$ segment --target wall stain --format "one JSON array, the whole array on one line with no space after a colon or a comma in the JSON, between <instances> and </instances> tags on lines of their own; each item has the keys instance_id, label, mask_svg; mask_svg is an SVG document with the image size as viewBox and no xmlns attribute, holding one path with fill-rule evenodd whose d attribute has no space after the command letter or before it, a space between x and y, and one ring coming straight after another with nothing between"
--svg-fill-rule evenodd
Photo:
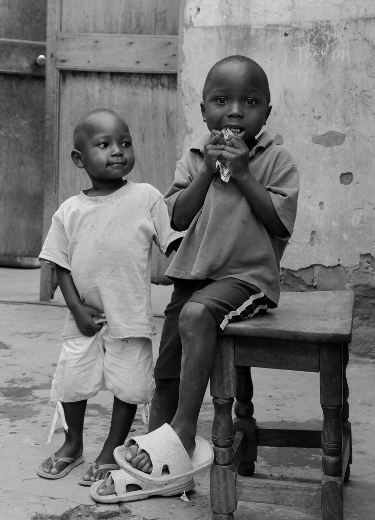
<instances>
[{"instance_id":1,"label":"wall stain","mask_svg":"<svg viewBox=\"0 0 375 520\"><path fill-rule=\"evenodd\" d=\"M4 350L12 348L10 346L0 341L0 350L4 349Z\"/></svg>"},{"instance_id":2,"label":"wall stain","mask_svg":"<svg viewBox=\"0 0 375 520\"><path fill-rule=\"evenodd\" d=\"M312 136L312 141L314 144L318 144L323 146L327 148L328 147L332 147L337 146L343 144L346 138L346 134L331 130L323 134L319 134Z\"/></svg>"},{"instance_id":3,"label":"wall stain","mask_svg":"<svg viewBox=\"0 0 375 520\"><path fill-rule=\"evenodd\" d=\"M312 230L311 233L310 237L310 241L309 242L312 247L315 243L317 234L315 230Z\"/></svg>"},{"instance_id":4,"label":"wall stain","mask_svg":"<svg viewBox=\"0 0 375 520\"><path fill-rule=\"evenodd\" d=\"M277 145L282 145L284 141L283 138L283 136L281 134L277 133L274 137L274 143Z\"/></svg>"},{"instance_id":5,"label":"wall stain","mask_svg":"<svg viewBox=\"0 0 375 520\"><path fill-rule=\"evenodd\" d=\"M340 175L340 183L344 185L349 185L352 183L353 179L353 174L350 172L345 172Z\"/></svg>"},{"instance_id":6,"label":"wall stain","mask_svg":"<svg viewBox=\"0 0 375 520\"><path fill-rule=\"evenodd\" d=\"M346 266L340 265L339 260L337 265L327 267L320 264L314 264L308 267L295 270L281 268L281 282L283 291L331 291L353 289L356 294L354 317L354 328L353 339L350 347L352 354L358 357L375 359L375 261L375 257L368 253L360 254L359 264Z\"/></svg>"}]
</instances>

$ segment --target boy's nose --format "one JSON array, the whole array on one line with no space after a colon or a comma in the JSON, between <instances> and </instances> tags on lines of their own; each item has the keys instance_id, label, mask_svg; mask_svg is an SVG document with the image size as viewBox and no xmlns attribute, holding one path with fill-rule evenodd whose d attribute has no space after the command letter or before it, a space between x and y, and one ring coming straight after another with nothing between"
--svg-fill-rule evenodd
<instances>
[{"instance_id":1,"label":"boy's nose","mask_svg":"<svg viewBox=\"0 0 375 520\"><path fill-rule=\"evenodd\" d=\"M117 145L113 145L112 150L112 155L120 156L124 154L122 149L121 147Z\"/></svg>"},{"instance_id":2,"label":"boy's nose","mask_svg":"<svg viewBox=\"0 0 375 520\"><path fill-rule=\"evenodd\" d=\"M243 115L243 113L241 103L236 102L232 102L229 108L228 116L231 117L242 117Z\"/></svg>"}]
</instances>

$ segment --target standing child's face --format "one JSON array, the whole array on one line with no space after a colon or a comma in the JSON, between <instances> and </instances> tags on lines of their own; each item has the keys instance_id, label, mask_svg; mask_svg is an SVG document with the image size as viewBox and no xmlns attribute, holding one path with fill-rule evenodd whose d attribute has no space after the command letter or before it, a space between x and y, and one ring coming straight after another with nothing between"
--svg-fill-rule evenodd
<instances>
[{"instance_id":1,"label":"standing child's face","mask_svg":"<svg viewBox=\"0 0 375 520\"><path fill-rule=\"evenodd\" d=\"M271 109L268 103L262 77L256 68L242 62L229 62L221 65L214 71L205 89L205 98L201 106L202 112L209 130L221 130L228 127L247 143L251 143L266 122Z\"/></svg>"},{"instance_id":2,"label":"standing child's face","mask_svg":"<svg viewBox=\"0 0 375 520\"><path fill-rule=\"evenodd\" d=\"M83 167L92 179L105 180L111 181L119 179L129 174L133 168L135 163L134 151L130 134L129 129L125 121L111 113L101 113L92 115L85 124L85 127L81 139L81 144L79 150L74 150L72 154L73 160L78 167Z\"/></svg>"}]
</instances>

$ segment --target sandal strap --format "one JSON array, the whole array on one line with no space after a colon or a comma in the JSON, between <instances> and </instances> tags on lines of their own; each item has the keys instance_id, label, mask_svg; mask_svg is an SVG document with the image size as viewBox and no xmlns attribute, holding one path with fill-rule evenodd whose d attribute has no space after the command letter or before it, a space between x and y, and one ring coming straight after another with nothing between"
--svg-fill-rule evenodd
<instances>
[{"instance_id":1,"label":"sandal strap","mask_svg":"<svg viewBox=\"0 0 375 520\"><path fill-rule=\"evenodd\" d=\"M73 457L56 457L56 456L54 453L51 457L51 459L53 463L53 468L60 462L71 463L75 461L77 459Z\"/></svg>"},{"instance_id":2,"label":"sandal strap","mask_svg":"<svg viewBox=\"0 0 375 520\"><path fill-rule=\"evenodd\" d=\"M131 440L138 445L139 449L138 451L143 450L148 453L153 466L151 476L161 477L165 466L168 468L170 476L183 475L189 472L193 467L191 460L179 438L169 424L165 424L147 435L131 437Z\"/></svg>"},{"instance_id":3,"label":"sandal strap","mask_svg":"<svg viewBox=\"0 0 375 520\"><path fill-rule=\"evenodd\" d=\"M127 491L127 485L134 484L138 486L142 489L145 483L141 483L139 480L122 470L111 470L113 471L108 471L105 477L106 486L110 486L113 482L116 495L124 495Z\"/></svg>"},{"instance_id":4,"label":"sandal strap","mask_svg":"<svg viewBox=\"0 0 375 520\"><path fill-rule=\"evenodd\" d=\"M93 469L93 471L103 470L117 470L119 469L119 465L114 463L112 464L105 464L99 465L95 462L91 464L91 466Z\"/></svg>"}]
</instances>

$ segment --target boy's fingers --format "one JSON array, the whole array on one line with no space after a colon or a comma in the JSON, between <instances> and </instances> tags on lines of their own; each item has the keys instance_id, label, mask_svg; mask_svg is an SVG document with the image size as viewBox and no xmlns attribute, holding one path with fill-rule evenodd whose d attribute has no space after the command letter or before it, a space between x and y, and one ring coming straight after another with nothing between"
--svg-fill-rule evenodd
<instances>
[{"instance_id":1,"label":"boy's fingers","mask_svg":"<svg viewBox=\"0 0 375 520\"><path fill-rule=\"evenodd\" d=\"M91 315L99 318L103 318L103 316L104 316L102 312L93 307L89 307L90 311L90 313Z\"/></svg>"}]
</instances>

